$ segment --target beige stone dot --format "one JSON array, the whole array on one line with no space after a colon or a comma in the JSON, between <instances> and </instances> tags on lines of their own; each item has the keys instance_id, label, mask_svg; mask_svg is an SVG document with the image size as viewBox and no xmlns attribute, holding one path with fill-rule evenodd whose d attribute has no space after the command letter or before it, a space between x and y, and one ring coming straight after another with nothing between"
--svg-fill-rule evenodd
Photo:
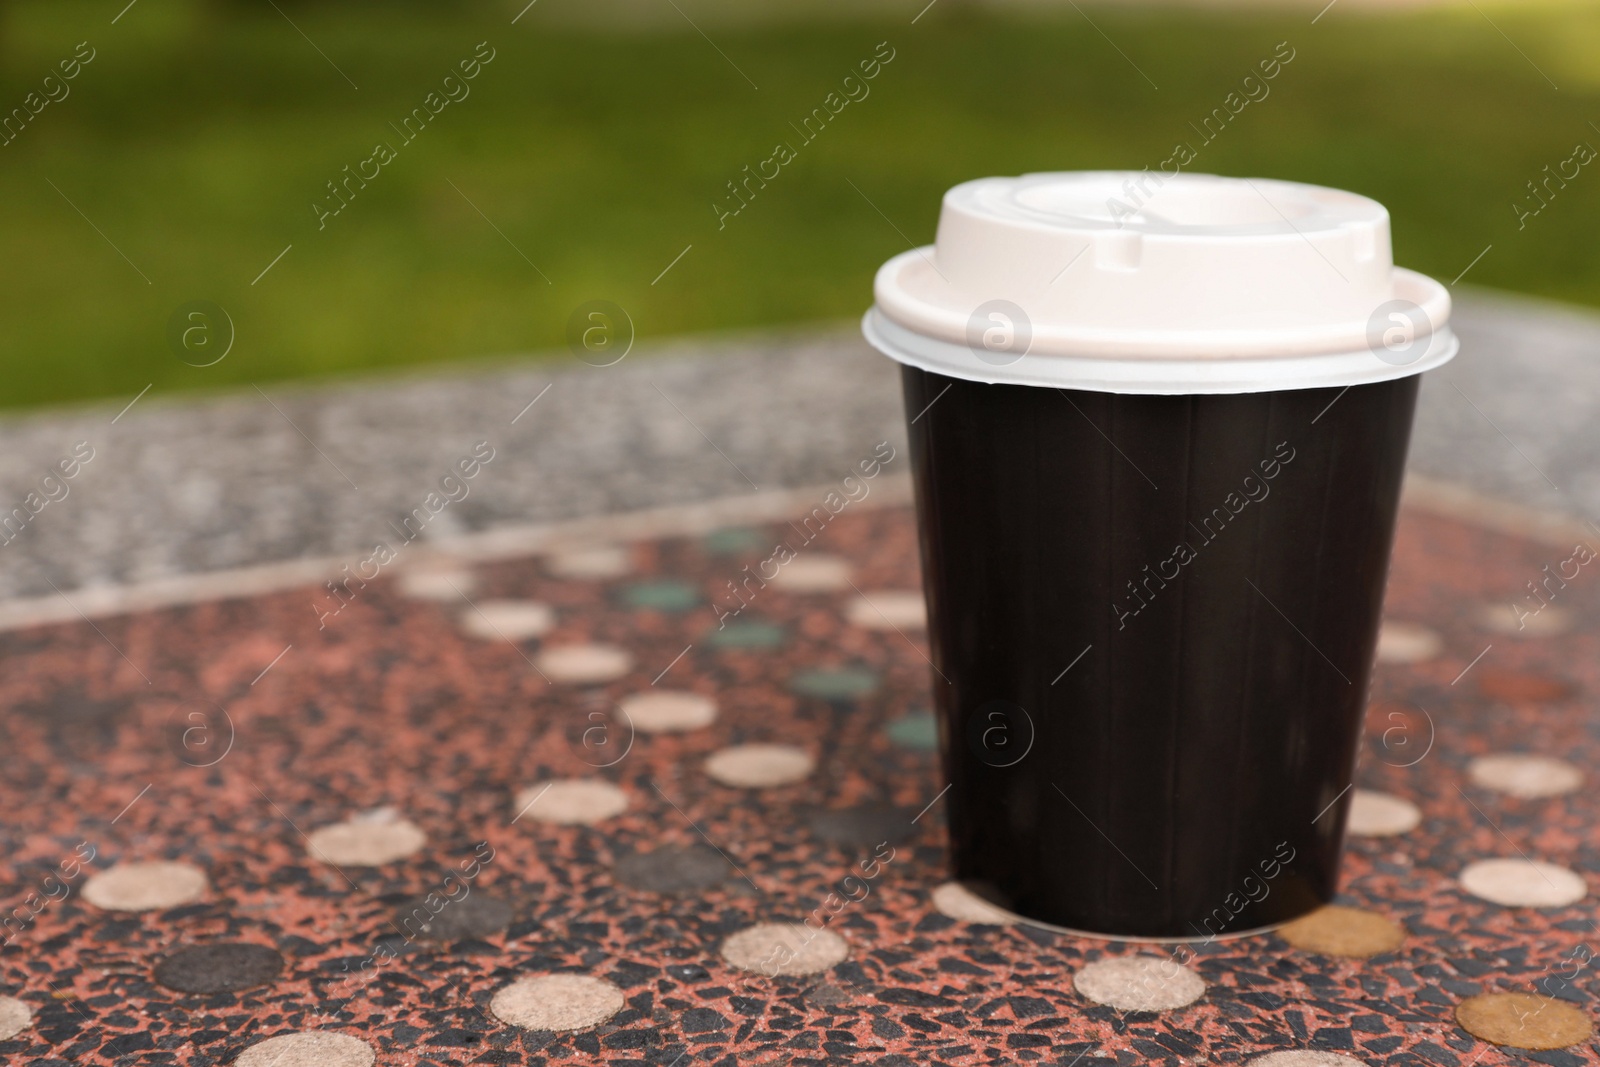
<instances>
[{"instance_id":1,"label":"beige stone dot","mask_svg":"<svg viewBox=\"0 0 1600 1067\"><path fill-rule=\"evenodd\" d=\"M631 572L633 568L631 554L626 548L618 546L591 546L582 548L573 548L553 552L545 558L545 566L548 572L557 577L572 579L601 580L621 577Z\"/></svg>"},{"instance_id":2,"label":"beige stone dot","mask_svg":"<svg viewBox=\"0 0 1600 1067\"><path fill-rule=\"evenodd\" d=\"M192 903L200 899L208 888L206 873L196 865L180 862L155 861L119 863L108 870L91 876L83 885L82 896L87 902L102 909L120 911L164 910Z\"/></svg>"},{"instance_id":3,"label":"beige stone dot","mask_svg":"<svg viewBox=\"0 0 1600 1067\"><path fill-rule=\"evenodd\" d=\"M742 930L729 937L722 945L721 954L726 961L737 968L770 976L807 976L825 972L848 957L849 945L843 937L833 931L792 923L763 923Z\"/></svg>"},{"instance_id":4,"label":"beige stone dot","mask_svg":"<svg viewBox=\"0 0 1600 1067\"><path fill-rule=\"evenodd\" d=\"M1580 875L1566 868L1539 861L1503 858L1478 861L1468 865L1460 874L1460 884L1466 892L1493 903L1513 907L1561 907L1580 901L1586 894L1586 884Z\"/></svg>"},{"instance_id":5,"label":"beige stone dot","mask_svg":"<svg viewBox=\"0 0 1600 1067\"><path fill-rule=\"evenodd\" d=\"M1359 836L1392 836L1406 833L1414 829L1421 822L1421 813L1417 806L1397 796L1381 792L1357 789L1353 791L1347 826L1348 833Z\"/></svg>"},{"instance_id":6,"label":"beige stone dot","mask_svg":"<svg viewBox=\"0 0 1600 1067\"><path fill-rule=\"evenodd\" d=\"M349 866L366 867L382 866L408 857L420 851L426 844L426 834L412 823L389 812L389 818L357 818L343 823L331 824L313 830L308 838L307 851L312 858L341 867Z\"/></svg>"},{"instance_id":7,"label":"beige stone dot","mask_svg":"<svg viewBox=\"0 0 1600 1067\"><path fill-rule=\"evenodd\" d=\"M1522 798L1544 798L1574 792L1582 785L1583 775L1577 767L1560 759L1530 754L1514 753L1500 753L1474 759L1469 766L1469 776L1474 785Z\"/></svg>"},{"instance_id":8,"label":"beige stone dot","mask_svg":"<svg viewBox=\"0 0 1600 1067\"><path fill-rule=\"evenodd\" d=\"M535 784L520 791L515 799L513 821L523 819L562 825L593 825L621 814L628 808L628 796L622 789L612 783L597 779L566 779Z\"/></svg>"},{"instance_id":9,"label":"beige stone dot","mask_svg":"<svg viewBox=\"0 0 1600 1067\"><path fill-rule=\"evenodd\" d=\"M0 1041L10 1039L31 1025L33 1014L31 1009L24 1001L8 996L0 996Z\"/></svg>"},{"instance_id":10,"label":"beige stone dot","mask_svg":"<svg viewBox=\"0 0 1600 1067\"><path fill-rule=\"evenodd\" d=\"M717 703L713 700L694 692L665 690L650 690L625 697L619 705L635 729L646 734L685 732L703 728L710 725L717 717Z\"/></svg>"},{"instance_id":11,"label":"beige stone dot","mask_svg":"<svg viewBox=\"0 0 1600 1067\"><path fill-rule=\"evenodd\" d=\"M1385 619L1381 625L1377 647L1377 661L1381 663L1403 664L1420 662L1437 657L1443 649L1443 643L1439 635L1432 630L1419 624Z\"/></svg>"},{"instance_id":12,"label":"beige stone dot","mask_svg":"<svg viewBox=\"0 0 1600 1067\"><path fill-rule=\"evenodd\" d=\"M1367 1062L1353 1057L1330 1052L1313 1050L1287 1050L1265 1054L1247 1061L1247 1067L1368 1067Z\"/></svg>"},{"instance_id":13,"label":"beige stone dot","mask_svg":"<svg viewBox=\"0 0 1600 1067\"><path fill-rule=\"evenodd\" d=\"M401 570L397 580L397 586L402 595L410 598L445 603L461 603L463 597L473 594L476 583L473 571L453 560L433 559L414 563Z\"/></svg>"},{"instance_id":14,"label":"beige stone dot","mask_svg":"<svg viewBox=\"0 0 1600 1067\"><path fill-rule=\"evenodd\" d=\"M502 1022L525 1029L540 1031L576 1031L598 1026L621 1010L626 1002L622 990L610 982L592 976L576 974L547 974L521 978L498 991L491 1000L490 1009Z\"/></svg>"},{"instance_id":15,"label":"beige stone dot","mask_svg":"<svg viewBox=\"0 0 1600 1067\"><path fill-rule=\"evenodd\" d=\"M780 744L746 744L721 749L706 759L705 768L710 777L723 784L743 788L767 788L789 785L803 780L814 771L815 762L809 753L798 747Z\"/></svg>"},{"instance_id":16,"label":"beige stone dot","mask_svg":"<svg viewBox=\"0 0 1600 1067\"><path fill-rule=\"evenodd\" d=\"M628 673L633 665L632 657L625 651L613 646L594 644L558 646L542 650L535 661L539 670L551 682L573 684L598 684L614 680Z\"/></svg>"},{"instance_id":17,"label":"beige stone dot","mask_svg":"<svg viewBox=\"0 0 1600 1067\"><path fill-rule=\"evenodd\" d=\"M1529 1050L1551 1050L1571 1046L1587 1040L1594 1030L1587 1014L1579 1008L1552 998L1523 993L1488 993L1467 998L1456 1007L1456 1019L1460 1026L1478 1038L1496 1045Z\"/></svg>"},{"instance_id":18,"label":"beige stone dot","mask_svg":"<svg viewBox=\"0 0 1600 1067\"><path fill-rule=\"evenodd\" d=\"M1479 611L1478 620L1485 629L1508 636L1527 638L1537 638L1561 635L1571 629L1573 622L1572 613L1564 608L1551 604L1541 607L1537 601L1525 598L1517 601L1515 607L1509 602L1485 604Z\"/></svg>"},{"instance_id":19,"label":"beige stone dot","mask_svg":"<svg viewBox=\"0 0 1600 1067\"><path fill-rule=\"evenodd\" d=\"M781 565L771 584L785 592L798 593L831 592L850 588L851 568L849 562L839 557L816 554L802 554Z\"/></svg>"},{"instance_id":20,"label":"beige stone dot","mask_svg":"<svg viewBox=\"0 0 1600 1067\"><path fill-rule=\"evenodd\" d=\"M1172 959L1148 955L1136 955L1099 960L1082 968L1074 975L1074 986L1080 994L1091 1001L1123 1011L1169 1011L1185 1006L1199 999L1205 993L1205 983L1194 971Z\"/></svg>"},{"instance_id":21,"label":"beige stone dot","mask_svg":"<svg viewBox=\"0 0 1600 1067\"><path fill-rule=\"evenodd\" d=\"M1276 933L1297 949L1323 955L1353 958L1365 958L1396 950L1404 941L1407 932L1400 924L1378 913L1361 909L1334 905L1324 907L1280 927Z\"/></svg>"},{"instance_id":22,"label":"beige stone dot","mask_svg":"<svg viewBox=\"0 0 1600 1067\"><path fill-rule=\"evenodd\" d=\"M870 629L899 630L924 629L927 623L925 603L922 593L917 591L874 591L865 594L851 603L847 611L847 619L853 625Z\"/></svg>"},{"instance_id":23,"label":"beige stone dot","mask_svg":"<svg viewBox=\"0 0 1600 1067\"><path fill-rule=\"evenodd\" d=\"M935 909L947 917L965 922L998 925L1011 925L1016 921L1011 915L993 905L957 882L947 882L935 887L931 895Z\"/></svg>"},{"instance_id":24,"label":"beige stone dot","mask_svg":"<svg viewBox=\"0 0 1600 1067\"><path fill-rule=\"evenodd\" d=\"M251 1045L234 1060L237 1067L371 1067L375 1062L375 1050L365 1042L350 1035L329 1031L305 1031L276 1036Z\"/></svg>"},{"instance_id":25,"label":"beige stone dot","mask_svg":"<svg viewBox=\"0 0 1600 1067\"><path fill-rule=\"evenodd\" d=\"M524 600L487 600L464 609L460 617L462 627L470 635L487 640L521 641L544 636L556 623L555 609L541 602Z\"/></svg>"}]
</instances>

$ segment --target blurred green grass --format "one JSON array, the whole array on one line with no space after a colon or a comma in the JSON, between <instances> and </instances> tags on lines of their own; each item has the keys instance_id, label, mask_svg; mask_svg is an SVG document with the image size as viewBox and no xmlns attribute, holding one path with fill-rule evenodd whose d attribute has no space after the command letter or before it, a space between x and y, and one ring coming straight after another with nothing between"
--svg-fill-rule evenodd
<instances>
[{"instance_id":1,"label":"blurred green grass","mask_svg":"<svg viewBox=\"0 0 1600 1067\"><path fill-rule=\"evenodd\" d=\"M563 346L568 315L583 301L608 298L628 309L640 337L856 316L870 299L871 274L888 255L931 239L941 192L966 177L1034 170L1157 166L1209 111L1284 40L1296 58L1188 169L1308 181L1359 190L1391 208L1398 261L1450 281L1491 243L1467 281L1600 305L1600 177L1585 170L1521 231L1512 207L1543 167L1568 158L1579 141L1600 146L1599 10L1565 5L1444 9L1381 14L1340 4L1312 25L1319 4L1246 13L1130 7L1005 14L941 3L912 25L917 9L808 24L689 26L643 32L562 22L546 0L511 25L521 2L489 5L283 5L294 24L270 6L178 0L138 3L110 24L126 0L56 5L33 1L0 7L0 109L16 106L84 39L98 54L0 155L0 211L7 254L0 262L0 407L71 400L313 377ZM195 298L221 303L237 325L237 344L221 364L197 370L176 359L167 342L168 316ZM497 51L470 88L407 146L389 130L483 40ZM895 60L809 145L791 129L884 40ZM310 204L382 139L400 154L321 231ZM783 139L799 156L721 231L712 204ZM254 285L251 281L289 244L294 247Z\"/></svg>"}]
</instances>

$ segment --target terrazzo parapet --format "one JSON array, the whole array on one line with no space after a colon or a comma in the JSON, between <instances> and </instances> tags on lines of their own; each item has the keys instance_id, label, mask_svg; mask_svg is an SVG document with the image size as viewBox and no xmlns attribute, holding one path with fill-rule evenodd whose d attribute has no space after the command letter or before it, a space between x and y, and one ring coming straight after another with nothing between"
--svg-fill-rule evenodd
<instances>
[{"instance_id":1,"label":"terrazzo parapet","mask_svg":"<svg viewBox=\"0 0 1600 1067\"><path fill-rule=\"evenodd\" d=\"M1579 623L1563 635L1500 644L1459 607L1498 596L1543 562L1542 547L1411 514L1401 524L1390 607L1437 630L1443 647L1433 660L1379 667L1358 785L1413 801L1424 817L1410 832L1350 841L1340 902L1403 925L1405 943L1367 959L1333 959L1273 935L1156 951L943 915L934 894L945 880L937 759L923 747L897 743L889 728L928 707L928 666L903 635L849 624L853 592L772 594L759 608L783 641L765 649L712 644L717 619L622 605L599 583L554 578L534 559L478 567L484 596L548 600L561 620L550 641L615 644L639 660L634 675L595 685L548 684L529 668L525 649L464 634L455 606L408 599L384 586L321 638L295 594L197 606L100 624L121 655L87 625L54 626L1 638L15 670L0 679L0 702L25 710L7 722L17 757L0 789L8 813L3 880L22 886L92 839L96 870L158 856L191 863L208 873L207 895L178 908L119 917L72 896L40 911L23 937L50 969L51 988L13 950L0 957L0 992L21 997L34 1017L0 1055L103 1064L144 1051L214 1065L289 1031L336 1030L374 1049L379 1063L671 1061L923 1062L1242 1063L1271 1050L1336 1053L1385 1067L1503 1062L1593 1063L1591 1047L1559 1047L1540 1060L1494 1050L1457 1025L1457 1006L1480 994L1549 989L1587 1006L1587 975L1566 979L1588 912L1500 905L1464 894L1454 880L1467 863L1516 853L1585 872L1597 869L1600 817L1586 792L1519 798L1473 784L1471 759L1530 748L1586 764L1600 748L1585 702L1600 684L1592 601L1574 591ZM717 693L718 718L688 732L637 737L624 760L596 771L582 736L608 708L672 665L664 681ZM598 1027L557 1033L500 1024L488 1009L494 994L522 977L581 973L619 988L623 1005ZM1180 964L1206 983L1200 999L1155 1016L1095 1005L1077 994L1072 977L1096 962L1136 955ZM153 969L188 945L269 947L285 961L280 976L223 1004L160 987ZM850 559L861 589L915 587L912 527L904 511L840 517L828 549ZM736 967L721 954L731 937L769 923L813 930L820 914L847 954L813 975L775 976ZM594 825L513 821L515 792L528 784L600 776L628 793L629 809ZM301 832L343 821L379 825L402 817L424 836L418 851L374 866L335 866L309 854ZM805 780L772 788L728 788L703 771L712 752L753 742L815 745L815 770ZM196 691L228 709L238 738L222 762L198 768L171 723ZM692 540L641 545L638 574L714 588L733 562ZM432 899L442 920L457 899L504 902L509 922L439 941L404 919ZM724 862L723 877L663 892L658 872L622 872L629 859L671 847ZM901 812L902 839L882 849L838 842ZM295 651L250 684L291 639Z\"/></svg>"}]
</instances>

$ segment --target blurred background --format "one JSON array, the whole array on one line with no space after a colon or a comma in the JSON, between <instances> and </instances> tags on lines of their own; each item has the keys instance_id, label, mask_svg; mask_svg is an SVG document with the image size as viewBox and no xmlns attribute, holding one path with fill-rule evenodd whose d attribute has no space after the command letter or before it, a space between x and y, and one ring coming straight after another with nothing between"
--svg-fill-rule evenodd
<instances>
[{"instance_id":1,"label":"blurred background","mask_svg":"<svg viewBox=\"0 0 1600 1067\"><path fill-rule=\"evenodd\" d=\"M1588 304L1600 303L1600 200L1574 150L1600 143L1600 5L1589 3L1382 3L1360 0L1172 4L953 0L581 0L398 3L265 0L10 0L0 5L0 106L8 112L0 172L7 256L0 262L6 408L275 382L564 348L569 316L585 300L607 299L625 308L640 338L855 318L869 301L873 270L909 243L931 242L942 191L967 177L1048 169L1156 167L1185 141L1197 150L1189 170L1291 179L1357 190L1390 207L1397 262L1442 278ZM223 361L199 369L174 356L168 320L190 301L213 301L232 319L237 341ZM796 153L737 216L730 185L770 158L781 141ZM865 89L807 142L800 124L853 74ZM1226 125L1203 122L1254 74L1262 87ZM1529 186L1565 165L1569 176L1543 213ZM1267 81L1257 67L1281 46L1294 57ZM868 81L857 68L876 54L894 56ZM425 125L404 118L453 93ZM457 64L492 54L468 80ZM367 164L382 143L394 158Z\"/></svg>"},{"instance_id":2,"label":"blurred background","mask_svg":"<svg viewBox=\"0 0 1600 1067\"><path fill-rule=\"evenodd\" d=\"M1053 169L1160 169L1280 178L1356 190L1389 206L1397 261L1451 284L1463 356L1425 379L1410 472L1568 517L1600 514L1600 318L1584 307L1600 303L1600 179L1590 173L1600 139L1600 4L1565 2L922 0L491 0L432 3L274 0L0 0L0 216L8 254L1 261L0 598L31 598L12 622L116 609L126 588L206 573L300 562L295 582L365 557L478 441L497 450L490 474L428 527L431 541L828 484L883 442L905 440L895 364L866 349L856 325L883 260L932 238L943 191L971 177ZM95 452L65 501L28 505L43 474L80 446Z\"/></svg>"}]
</instances>

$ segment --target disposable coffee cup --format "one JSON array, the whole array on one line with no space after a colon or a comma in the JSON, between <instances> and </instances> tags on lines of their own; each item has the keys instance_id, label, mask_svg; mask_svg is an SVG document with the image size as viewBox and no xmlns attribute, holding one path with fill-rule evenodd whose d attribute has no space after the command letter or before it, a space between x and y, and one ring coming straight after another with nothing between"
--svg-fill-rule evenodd
<instances>
[{"instance_id":1,"label":"disposable coffee cup","mask_svg":"<svg viewBox=\"0 0 1600 1067\"><path fill-rule=\"evenodd\" d=\"M935 245L903 253L882 266L862 329L873 346L902 364L954 875L993 903L1034 923L1120 938L1203 940L1276 926L1333 900L1419 376L1455 355L1448 292L1434 280L1393 266L1387 210L1361 195L1299 183L1143 172L1044 173L966 182L945 194Z\"/></svg>"}]
</instances>

